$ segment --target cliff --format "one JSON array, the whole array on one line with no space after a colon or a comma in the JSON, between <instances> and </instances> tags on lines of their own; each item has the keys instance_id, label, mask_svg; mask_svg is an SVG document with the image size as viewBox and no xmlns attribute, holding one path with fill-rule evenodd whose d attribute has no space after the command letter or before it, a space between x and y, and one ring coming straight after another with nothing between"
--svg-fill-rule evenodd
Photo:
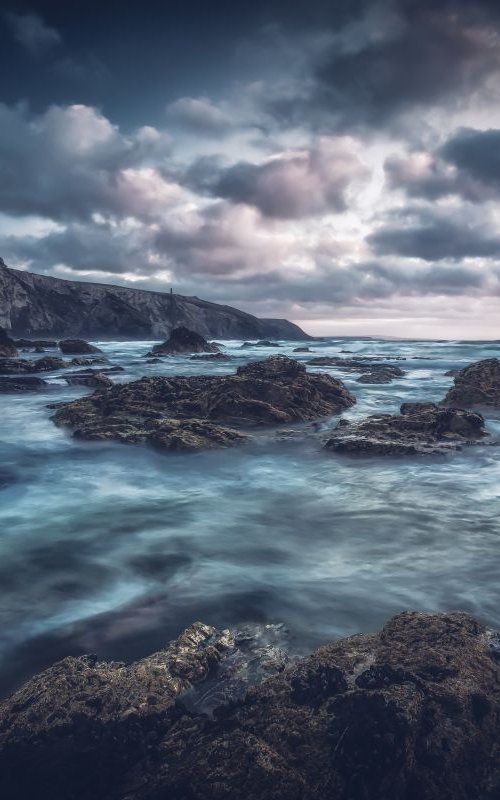
<instances>
[{"instance_id":1,"label":"cliff","mask_svg":"<svg viewBox=\"0 0 500 800\"><path fill-rule=\"evenodd\" d=\"M103 284L70 281L9 268L0 257L0 325L16 336L48 336L55 337L78 336L91 339L107 338L153 339L167 337L172 328L182 325L206 337L246 339L269 337L297 340L309 338L300 328L287 320L277 319L261 319L234 308L182 295L149 291Z\"/></svg>"}]
</instances>

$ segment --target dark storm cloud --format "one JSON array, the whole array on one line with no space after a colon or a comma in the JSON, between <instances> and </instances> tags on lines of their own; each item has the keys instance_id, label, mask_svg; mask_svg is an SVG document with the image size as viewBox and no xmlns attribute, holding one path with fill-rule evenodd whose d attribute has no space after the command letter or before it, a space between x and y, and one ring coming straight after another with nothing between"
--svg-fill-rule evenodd
<instances>
[{"instance_id":1,"label":"dark storm cloud","mask_svg":"<svg viewBox=\"0 0 500 800\"><path fill-rule=\"evenodd\" d=\"M488 226L479 224L467 217L466 211L446 216L429 208L424 208L417 211L405 210L390 214L391 222L367 237L368 241L377 255L400 256L423 259L431 262L445 259L456 260L473 257L496 257L500 251L500 237L491 231Z\"/></svg>"},{"instance_id":2,"label":"dark storm cloud","mask_svg":"<svg viewBox=\"0 0 500 800\"><path fill-rule=\"evenodd\" d=\"M4 19L12 34L18 43L33 56L39 56L63 42L60 34L56 29L49 26L38 14L32 13L23 13L19 14L9 11L4 11Z\"/></svg>"},{"instance_id":3,"label":"dark storm cloud","mask_svg":"<svg viewBox=\"0 0 500 800\"><path fill-rule=\"evenodd\" d=\"M392 157L386 160L384 167L387 184L391 189L404 191L408 197L425 199L431 201L441 198L455 195L474 203L481 203L491 199L494 193L480 181L472 175L458 169L443 158L437 153L424 152L416 152L404 157Z\"/></svg>"},{"instance_id":4,"label":"dark storm cloud","mask_svg":"<svg viewBox=\"0 0 500 800\"><path fill-rule=\"evenodd\" d=\"M440 151L443 158L454 165L466 174L481 181L487 185L493 184L498 191L500 191L500 130L489 130L481 131L467 128L463 128L447 141Z\"/></svg>"},{"instance_id":5,"label":"dark storm cloud","mask_svg":"<svg viewBox=\"0 0 500 800\"><path fill-rule=\"evenodd\" d=\"M437 0L433 2L405 0L383 0L365 4L364 15L342 29L332 28L330 41L326 40L319 53L311 58L311 85L297 86L296 95L271 98L267 106L284 125L299 124L303 116L322 126L334 124L348 130L356 126L377 127L392 125L397 116L420 108L454 101L481 85L487 77L500 70L500 52L491 28L498 20L498 6L485 0L470 4L464 0Z\"/></svg>"}]
</instances>

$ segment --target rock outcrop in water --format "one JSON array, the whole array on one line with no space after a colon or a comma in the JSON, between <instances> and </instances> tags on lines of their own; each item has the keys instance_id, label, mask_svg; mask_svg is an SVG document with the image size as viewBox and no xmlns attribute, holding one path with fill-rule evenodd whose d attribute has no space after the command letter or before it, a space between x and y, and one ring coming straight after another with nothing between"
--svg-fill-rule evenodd
<instances>
[{"instance_id":1,"label":"rock outcrop in water","mask_svg":"<svg viewBox=\"0 0 500 800\"><path fill-rule=\"evenodd\" d=\"M310 339L297 325L286 320L276 319L260 319L237 309L181 295L84 282L70 281L8 268L0 258L0 325L18 336L40 337L45 336L97 339L108 338L141 339L145 340L165 338L173 328L183 325L207 337L242 339L272 337L295 340Z\"/></svg>"},{"instance_id":2,"label":"rock outcrop in water","mask_svg":"<svg viewBox=\"0 0 500 800\"><path fill-rule=\"evenodd\" d=\"M337 428L325 445L325 449L348 454L367 455L392 455L439 454L458 449L462 446L480 442L487 434L484 427L484 418L479 414L459 409L444 409L430 403L408 403L401 406L400 415L383 415L371 416L359 422L347 424L347 420Z\"/></svg>"},{"instance_id":3,"label":"rock outcrop in water","mask_svg":"<svg viewBox=\"0 0 500 800\"><path fill-rule=\"evenodd\" d=\"M323 356L319 356L307 362L308 365L317 367L326 366L336 367L341 371L352 373L362 373L356 382L370 384L380 384L391 383L393 379L404 376L407 373L398 366L383 361L375 357L360 357L349 359L337 357Z\"/></svg>"},{"instance_id":4,"label":"rock outcrop in water","mask_svg":"<svg viewBox=\"0 0 500 800\"><path fill-rule=\"evenodd\" d=\"M79 355L95 354L103 352L100 349L86 341L81 339L66 339L59 342L59 348L64 354Z\"/></svg>"},{"instance_id":5,"label":"rock outcrop in water","mask_svg":"<svg viewBox=\"0 0 500 800\"><path fill-rule=\"evenodd\" d=\"M458 406L464 408L494 406L500 406L500 359L492 358L475 362L457 372L454 377L454 385L448 392L442 404L448 406Z\"/></svg>"},{"instance_id":6,"label":"rock outcrop in water","mask_svg":"<svg viewBox=\"0 0 500 800\"><path fill-rule=\"evenodd\" d=\"M20 376L18 377L0 377L0 394L7 393L19 393L39 391L47 387L48 385L47 381L37 377L31 376Z\"/></svg>"},{"instance_id":7,"label":"rock outcrop in water","mask_svg":"<svg viewBox=\"0 0 500 800\"><path fill-rule=\"evenodd\" d=\"M428 614L406 612L393 617L378 634L356 635L327 645L251 689L241 698L216 708L212 718L189 711L182 693L191 687L203 694L205 677L224 668L225 657L232 652L229 637L197 622L165 650L131 665L99 663L95 657L67 658L27 682L0 706L0 770L5 800L32 800L34 786L38 796L74 800L315 800L496 800L500 793L500 762L498 758L498 728L500 720L500 675L498 638L466 613Z\"/></svg>"},{"instance_id":8,"label":"rock outcrop in water","mask_svg":"<svg viewBox=\"0 0 500 800\"><path fill-rule=\"evenodd\" d=\"M182 354L207 353L215 354L219 352L219 347L213 343L209 343L203 336L185 327L181 326L173 329L168 340L153 347L151 352L152 356Z\"/></svg>"},{"instance_id":9,"label":"rock outcrop in water","mask_svg":"<svg viewBox=\"0 0 500 800\"><path fill-rule=\"evenodd\" d=\"M0 358L0 374L7 375L29 374L31 373L52 371L69 367L69 363L58 357L48 356L35 360L16 358Z\"/></svg>"},{"instance_id":10,"label":"rock outcrop in water","mask_svg":"<svg viewBox=\"0 0 500 800\"><path fill-rule=\"evenodd\" d=\"M5 358L16 357L18 353L17 352L17 348L14 341L9 336L4 328L0 327L0 357Z\"/></svg>"},{"instance_id":11,"label":"rock outcrop in water","mask_svg":"<svg viewBox=\"0 0 500 800\"><path fill-rule=\"evenodd\" d=\"M219 426L277 425L294 421L303 421L340 413L354 404L355 400L341 381L327 375L306 373L305 367L293 359L277 356L238 369L236 374L224 376L195 376L147 377L127 384L117 385L72 402L59 405L53 418L56 424L72 429L76 437L91 440L115 440L123 442L146 442L161 447L169 440L164 437L165 430L192 430L195 424L206 439L204 443L200 438L200 445L206 446L209 439L218 445L236 443L245 439L242 433Z\"/></svg>"}]
</instances>

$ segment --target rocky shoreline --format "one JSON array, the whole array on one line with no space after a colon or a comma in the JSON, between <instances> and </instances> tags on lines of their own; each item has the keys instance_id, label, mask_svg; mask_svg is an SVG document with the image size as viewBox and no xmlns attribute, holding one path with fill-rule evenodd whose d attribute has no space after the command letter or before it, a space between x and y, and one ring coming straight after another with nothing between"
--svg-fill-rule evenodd
<instances>
[{"instance_id":1,"label":"rocky shoreline","mask_svg":"<svg viewBox=\"0 0 500 800\"><path fill-rule=\"evenodd\" d=\"M37 796L76 800L306 800L330 797L352 800L496 800L500 791L498 724L500 712L500 654L498 636L464 613L434 614L404 612L390 619L379 633L357 635L328 644L290 666L277 656L266 660L258 653L264 667L242 695L228 695L209 713L199 713L189 701L193 691L202 693L210 677L231 675L235 652L241 647L232 634L197 622L164 649L133 664L99 662L96 656L68 657L31 679L0 705L0 770L5 800L31 800L35 786ZM261 679L267 668L272 676Z\"/></svg>"}]
</instances>

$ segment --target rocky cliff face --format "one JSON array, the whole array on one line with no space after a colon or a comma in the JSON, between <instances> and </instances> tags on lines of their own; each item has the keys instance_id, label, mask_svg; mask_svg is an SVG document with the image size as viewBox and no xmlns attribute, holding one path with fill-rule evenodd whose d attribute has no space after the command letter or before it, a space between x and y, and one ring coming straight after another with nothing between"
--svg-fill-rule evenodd
<instances>
[{"instance_id":1,"label":"rocky cliff face","mask_svg":"<svg viewBox=\"0 0 500 800\"><path fill-rule=\"evenodd\" d=\"M109 285L69 281L8 268L0 258L0 325L17 336L49 335L57 337L116 338L166 338L172 329L182 325L204 336L222 338L256 338L269 337L293 339L307 339L307 335L297 326L285 320L260 319L233 308L181 295L141 290Z\"/></svg>"}]
</instances>

